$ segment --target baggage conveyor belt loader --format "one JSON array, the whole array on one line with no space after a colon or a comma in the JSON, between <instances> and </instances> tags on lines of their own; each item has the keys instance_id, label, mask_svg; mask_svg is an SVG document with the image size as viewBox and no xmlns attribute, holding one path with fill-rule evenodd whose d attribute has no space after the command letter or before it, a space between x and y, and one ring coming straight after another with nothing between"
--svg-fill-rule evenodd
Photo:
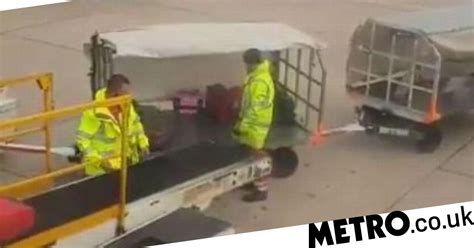
<instances>
[{"instance_id":1,"label":"baggage conveyor belt loader","mask_svg":"<svg viewBox=\"0 0 474 248\"><path fill-rule=\"evenodd\" d=\"M192 238L204 238L220 233L232 233L231 225L208 218L198 213L183 209L203 209L217 196L271 173L271 158L267 155L257 155L240 146L219 146L212 143L202 143L188 147L166 152L159 155L152 155L137 165L130 167L123 165L119 171L94 177L88 177L55 187L44 188L46 182L50 182L62 176L83 170L84 163L61 169L56 169L51 172L15 183L0 187L0 237L0 247L41 247L64 243L68 248L68 241L74 243L74 239L80 239L83 246L94 247L118 235L124 235L114 241L128 240L127 231L131 230L135 233L140 230L147 230L148 224L155 224L162 228L163 221L174 223L175 218L182 219L184 215L187 221L196 220L210 224L203 227L200 234L169 237L163 236L151 237L162 242L174 242ZM86 109L119 105L126 109L131 106L131 96L125 96L102 101L97 101L10 120L0 123L0 129L18 128L15 133L0 138L4 139L23 134L22 128L39 125L82 112ZM127 142L127 136L122 136L123 142ZM161 222L160 218L170 215ZM124 121L129 117L124 114Z\"/></svg>"},{"instance_id":2,"label":"baggage conveyor belt loader","mask_svg":"<svg viewBox=\"0 0 474 248\"><path fill-rule=\"evenodd\" d=\"M130 238L137 244L151 238L163 243L210 237L220 233L228 234L233 232L231 225L205 217L198 213L185 208L203 208L215 197L271 173L271 159L266 156L257 157L242 147L219 147L212 144L201 144L149 159L138 165L129 168L127 179L127 195L124 231L132 230L109 242L108 247L121 247L120 242L128 243ZM22 200L24 204L33 208L35 212L35 219L33 227L15 239L1 242L2 247L38 247L57 242L61 244L63 238L70 237L71 241L79 239L91 246L96 246L104 242L103 237L111 238L115 237L115 228L118 209L117 202L120 194L119 171L101 176L88 178L73 182ZM156 233L160 230L169 230L166 225L173 225L178 234L177 225L175 218L180 218L191 223L194 218L202 228L199 233L178 235L168 238L166 233ZM150 228L159 228L153 232L153 237L139 233ZM161 220L166 215L168 219ZM203 221L208 224L203 226Z\"/></svg>"}]
</instances>

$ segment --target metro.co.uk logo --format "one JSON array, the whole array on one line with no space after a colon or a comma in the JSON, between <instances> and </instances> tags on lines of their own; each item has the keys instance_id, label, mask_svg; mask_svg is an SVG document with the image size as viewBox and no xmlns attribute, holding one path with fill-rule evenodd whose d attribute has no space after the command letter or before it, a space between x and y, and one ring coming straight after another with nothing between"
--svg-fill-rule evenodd
<instances>
[{"instance_id":1,"label":"metro.co.uk logo","mask_svg":"<svg viewBox=\"0 0 474 248\"><path fill-rule=\"evenodd\" d=\"M412 222L407 214L401 211L394 211L385 216L385 218L378 214L341 219L332 221L332 227L329 222L315 223L309 224L309 247L312 248L322 246L329 246L354 242L384 238L388 235L395 236L400 236L412 233L421 233L430 230L436 230L461 227L464 226L474 226L474 217L471 216L472 211L467 211L464 206L460 206L459 212L448 214L442 218L435 216L428 218L417 218Z\"/></svg>"}]
</instances>

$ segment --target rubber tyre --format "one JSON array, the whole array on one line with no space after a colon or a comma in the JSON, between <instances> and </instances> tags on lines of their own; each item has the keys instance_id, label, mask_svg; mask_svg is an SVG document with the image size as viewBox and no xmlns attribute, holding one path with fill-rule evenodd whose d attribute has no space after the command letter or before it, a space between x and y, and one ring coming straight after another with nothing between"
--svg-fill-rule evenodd
<instances>
[{"instance_id":1,"label":"rubber tyre","mask_svg":"<svg viewBox=\"0 0 474 248\"><path fill-rule=\"evenodd\" d=\"M419 130L422 134L422 138L416 141L416 150L420 153L433 153L440 145L442 141L442 132L437 126L433 125L431 126L424 126L419 129Z\"/></svg>"}]
</instances>

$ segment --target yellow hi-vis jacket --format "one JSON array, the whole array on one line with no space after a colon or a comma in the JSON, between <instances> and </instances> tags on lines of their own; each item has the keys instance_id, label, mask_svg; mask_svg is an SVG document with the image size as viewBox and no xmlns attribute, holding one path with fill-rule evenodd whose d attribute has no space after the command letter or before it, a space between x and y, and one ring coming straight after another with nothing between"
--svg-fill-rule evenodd
<instances>
[{"instance_id":1,"label":"yellow hi-vis jacket","mask_svg":"<svg viewBox=\"0 0 474 248\"><path fill-rule=\"evenodd\" d=\"M120 120L116 120L108 108L102 107L88 110L83 113L76 135L76 143L83 155L83 162L86 164L85 169L85 173L92 176L106 173L102 165L107 162L113 169L119 169L121 166L121 129L119 123ZM130 166L140 161L140 151L149 149L149 142L145 133L141 121L132 105L129 112L128 131L128 151L127 158ZM106 89L101 89L96 94L96 100L106 100Z\"/></svg>"},{"instance_id":2,"label":"yellow hi-vis jacket","mask_svg":"<svg viewBox=\"0 0 474 248\"><path fill-rule=\"evenodd\" d=\"M234 137L239 143L250 146L254 149L261 149L263 148L270 129L273 117L273 113L275 89L270 70L270 62L265 60L256 67L246 78L243 90L239 116L239 120L235 124L233 133Z\"/></svg>"}]
</instances>

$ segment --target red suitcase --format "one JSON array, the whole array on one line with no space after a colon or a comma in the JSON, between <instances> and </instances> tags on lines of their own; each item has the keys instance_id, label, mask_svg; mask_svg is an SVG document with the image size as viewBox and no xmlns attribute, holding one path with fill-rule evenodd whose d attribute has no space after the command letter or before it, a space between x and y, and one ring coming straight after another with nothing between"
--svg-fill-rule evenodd
<instances>
[{"instance_id":1,"label":"red suitcase","mask_svg":"<svg viewBox=\"0 0 474 248\"><path fill-rule=\"evenodd\" d=\"M206 96L206 109L210 116L214 119L218 121L223 117L218 114L224 112L222 111L223 105L226 105L225 101L226 101L227 90L223 85L219 84L215 84L207 87Z\"/></svg>"},{"instance_id":2,"label":"red suitcase","mask_svg":"<svg viewBox=\"0 0 474 248\"><path fill-rule=\"evenodd\" d=\"M240 104L240 100L242 93L242 87L235 87L228 89L224 86L220 84L216 84L207 87L206 100L206 109L210 116L217 122L221 124L230 124L237 118L239 110Z\"/></svg>"},{"instance_id":3,"label":"red suitcase","mask_svg":"<svg viewBox=\"0 0 474 248\"><path fill-rule=\"evenodd\" d=\"M0 198L0 242L8 241L16 237L29 229L34 225L35 217L35 213L34 209L19 202L13 200Z\"/></svg>"}]
</instances>

